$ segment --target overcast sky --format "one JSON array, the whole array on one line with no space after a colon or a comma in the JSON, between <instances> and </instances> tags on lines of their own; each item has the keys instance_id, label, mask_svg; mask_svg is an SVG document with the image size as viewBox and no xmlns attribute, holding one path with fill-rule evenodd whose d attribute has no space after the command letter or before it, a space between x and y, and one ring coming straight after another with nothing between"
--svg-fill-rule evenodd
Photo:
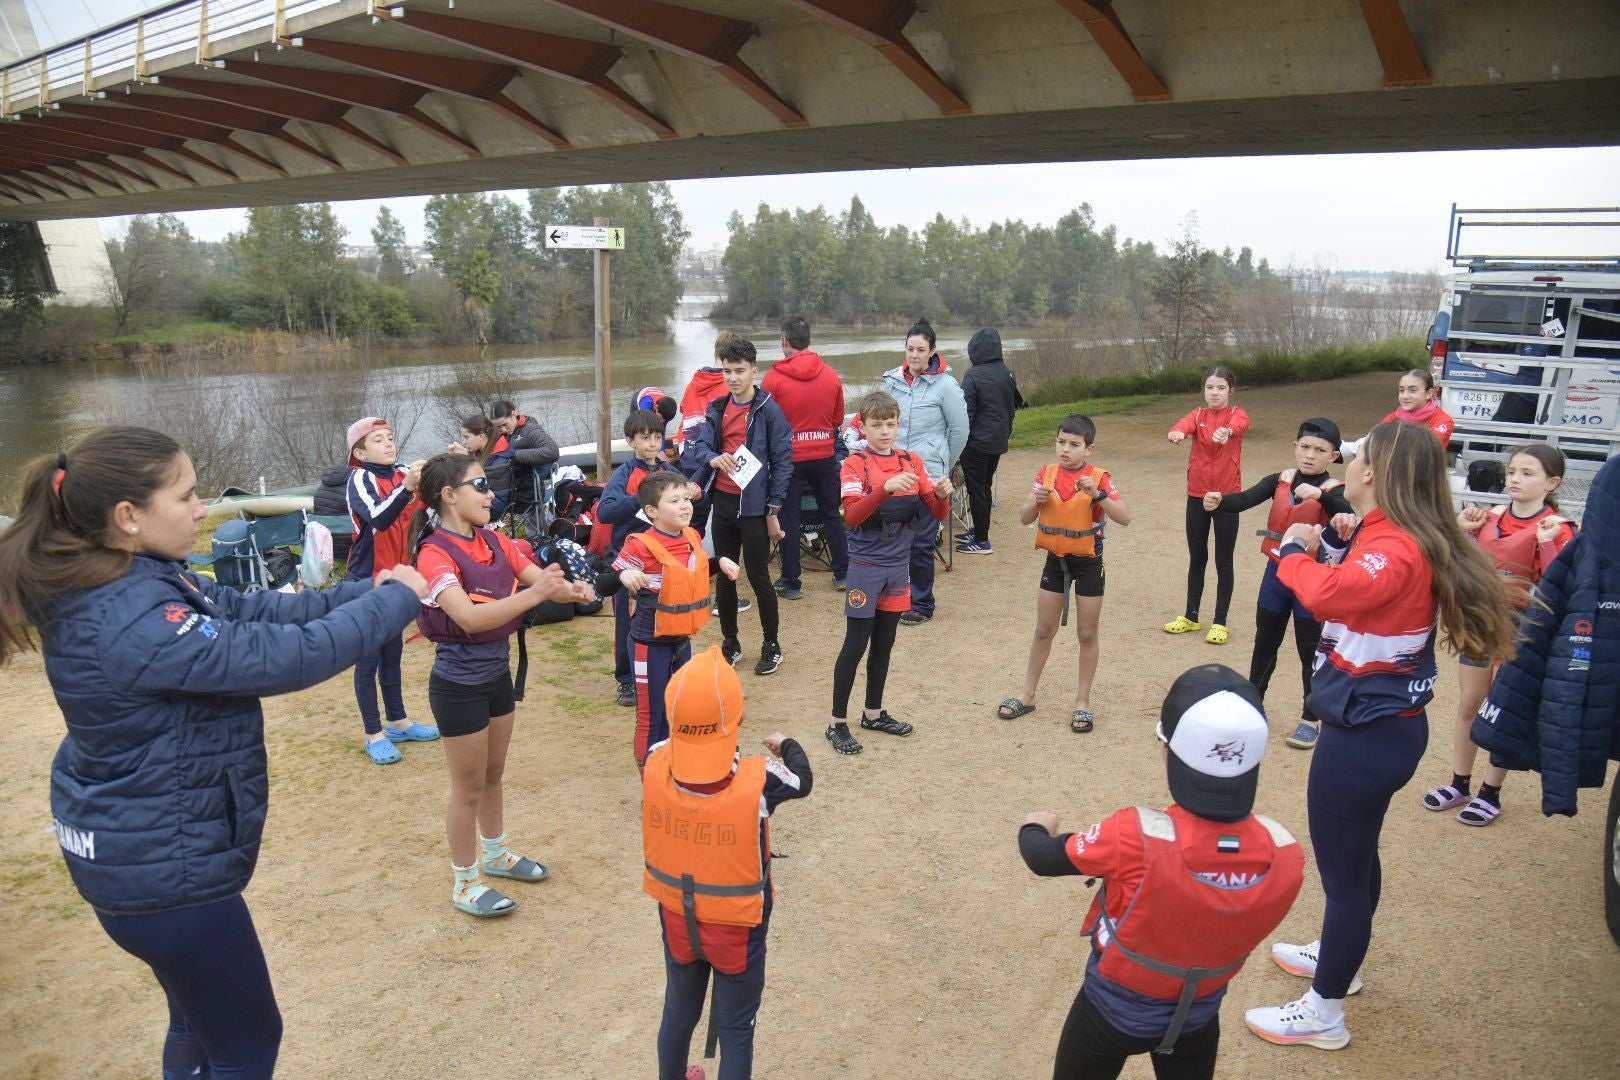
<instances>
[{"instance_id":1,"label":"overcast sky","mask_svg":"<svg viewBox=\"0 0 1620 1080\"><path fill-rule=\"evenodd\" d=\"M696 248L725 245L727 218L736 209L749 218L761 201L779 209L822 205L836 215L858 194L879 224L920 227L939 213L980 226L1015 217L1030 225L1049 225L1081 203L1091 204L1099 227L1113 223L1121 235L1162 244L1178 234L1185 215L1196 212L1201 242L1213 248L1248 246L1277 266L1325 263L1339 269L1429 270L1443 260L1449 206L1620 206L1620 148L1610 148L1294 157L1195 159L954 168L680 181L671 184ZM133 0L25 0L41 42L66 40L135 13L145 5ZM218 240L243 226L243 210L208 210L179 215L198 239ZM333 204L351 243L368 244L380 200ZM413 242L422 242L424 197L387 199ZM104 230L120 229L120 219L106 219Z\"/></svg>"}]
</instances>

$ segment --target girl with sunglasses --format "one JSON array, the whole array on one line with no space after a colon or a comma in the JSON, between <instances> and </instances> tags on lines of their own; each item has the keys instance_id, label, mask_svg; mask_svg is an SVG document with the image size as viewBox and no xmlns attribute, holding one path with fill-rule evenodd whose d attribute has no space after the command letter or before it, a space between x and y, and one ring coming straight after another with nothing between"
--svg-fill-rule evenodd
<instances>
[{"instance_id":1,"label":"girl with sunglasses","mask_svg":"<svg viewBox=\"0 0 1620 1080\"><path fill-rule=\"evenodd\" d=\"M483 883L482 874L536 883L547 876L546 866L507 849L503 813L503 773L513 726L516 699L509 658L510 636L521 628L525 613L547 599L585 602L595 598L590 585L568 583L560 567L537 567L507 537L487 527L495 495L481 466L467 454L446 453L429 460L422 469L419 497L425 506L412 517L409 547L429 590L416 622L423 635L438 644L429 682L429 702L443 738L452 787L445 819L454 877L451 901L457 909L480 918L504 915L516 910L518 903Z\"/></svg>"}]
</instances>

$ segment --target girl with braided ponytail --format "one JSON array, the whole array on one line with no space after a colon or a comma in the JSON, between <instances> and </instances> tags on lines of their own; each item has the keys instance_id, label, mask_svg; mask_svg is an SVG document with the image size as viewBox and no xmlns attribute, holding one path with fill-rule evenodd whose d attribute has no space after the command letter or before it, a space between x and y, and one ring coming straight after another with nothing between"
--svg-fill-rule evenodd
<instances>
[{"instance_id":1,"label":"girl with braided ponytail","mask_svg":"<svg viewBox=\"0 0 1620 1080\"><path fill-rule=\"evenodd\" d=\"M423 636L438 644L429 682L429 703L443 740L452 787L445 819L454 875L451 903L459 910L478 917L502 916L517 909L517 902L483 883L481 874L530 882L546 878L546 866L508 850L504 824L503 775L520 688L515 688L510 663L510 639L522 626L525 613L547 599L587 602L595 597L590 585L569 583L560 567L539 568L506 536L488 528L495 495L480 464L467 454L446 452L425 462L418 496L423 503L410 522L409 549L427 584L427 597L416 619Z\"/></svg>"},{"instance_id":2,"label":"girl with braided ponytail","mask_svg":"<svg viewBox=\"0 0 1620 1080\"><path fill-rule=\"evenodd\" d=\"M266 817L269 786L260 697L314 686L380 650L414 618L427 584L406 565L325 591L239 593L184 569L204 513L191 460L169 436L139 427L108 427L92 432L67 453L38 457L23 473L17 519L0 537L0 665L21 651L38 649L68 730L52 766L53 825L75 885L115 944L149 965L169 1000L169 1029L163 1052L163 1077L228 1076L260 1080L273 1074L282 1028L262 949L242 895L255 867Z\"/></svg>"}]
</instances>

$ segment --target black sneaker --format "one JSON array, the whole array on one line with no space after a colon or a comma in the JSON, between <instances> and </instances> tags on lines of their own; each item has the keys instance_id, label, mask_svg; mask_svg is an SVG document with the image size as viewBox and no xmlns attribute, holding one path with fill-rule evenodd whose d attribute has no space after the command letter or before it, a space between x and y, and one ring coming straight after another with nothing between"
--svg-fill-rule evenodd
<instances>
[{"instance_id":1,"label":"black sneaker","mask_svg":"<svg viewBox=\"0 0 1620 1080\"><path fill-rule=\"evenodd\" d=\"M761 656L754 669L755 674L762 676L771 674L777 671L783 659L782 652L778 644L768 643L762 647Z\"/></svg>"},{"instance_id":2,"label":"black sneaker","mask_svg":"<svg viewBox=\"0 0 1620 1080\"><path fill-rule=\"evenodd\" d=\"M861 752L862 746L853 736L846 722L837 722L826 729L826 737L838 753L848 755L853 755Z\"/></svg>"},{"instance_id":3,"label":"black sneaker","mask_svg":"<svg viewBox=\"0 0 1620 1080\"><path fill-rule=\"evenodd\" d=\"M739 661L744 653L737 638L725 638L722 643L721 649L723 657L733 668Z\"/></svg>"},{"instance_id":4,"label":"black sneaker","mask_svg":"<svg viewBox=\"0 0 1620 1080\"><path fill-rule=\"evenodd\" d=\"M932 614L924 614L914 610L909 610L900 615L900 624L907 626L915 626L920 625L928 621L932 618Z\"/></svg>"},{"instance_id":5,"label":"black sneaker","mask_svg":"<svg viewBox=\"0 0 1620 1080\"><path fill-rule=\"evenodd\" d=\"M752 600L745 597L738 597L737 610L739 614L748 612L752 610L753 604Z\"/></svg>"},{"instance_id":6,"label":"black sneaker","mask_svg":"<svg viewBox=\"0 0 1620 1080\"><path fill-rule=\"evenodd\" d=\"M633 707L636 703L636 696L633 683L629 682L618 682L616 702L617 706Z\"/></svg>"}]
</instances>

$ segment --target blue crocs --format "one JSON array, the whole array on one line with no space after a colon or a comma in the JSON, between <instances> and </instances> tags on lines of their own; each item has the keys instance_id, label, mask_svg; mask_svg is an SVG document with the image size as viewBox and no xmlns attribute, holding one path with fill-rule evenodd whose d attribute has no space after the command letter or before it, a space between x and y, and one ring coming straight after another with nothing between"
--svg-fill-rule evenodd
<instances>
[{"instance_id":1,"label":"blue crocs","mask_svg":"<svg viewBox=\"0 0 1620 1080\"><path fill-rule=\"evenodd\" d=\"M387 738L374 741L366 741L364 748L368 755L375 764L382 765L396 763L403 759L399 750Z\"/></svg>"},{"instance_id":2,"label":"blue crocs","mask_svg":"<svg viewBox=\"0 0 1620 1080\"><path fill-rule=\"evenodd\" d=\"M438 740L441 736L438 728L413 722L405 729L401 730L385 725L384 732L387 741L397 743L409 741L416 742L425 742Z\"/></svg>"},{"instance_id":3,"label":"blue crocs","mask_svg":"<svg viewBox=\"0 0 1620 1080\"><path fill-rule=\"evenodd\" d=\"M1317 740L1319 733L1318 727L1306 721L1301 720L1294 732L1285 739L1286 745L1295 748L1308 750L1313 748Z\"/></svg>"}]
</instances>

